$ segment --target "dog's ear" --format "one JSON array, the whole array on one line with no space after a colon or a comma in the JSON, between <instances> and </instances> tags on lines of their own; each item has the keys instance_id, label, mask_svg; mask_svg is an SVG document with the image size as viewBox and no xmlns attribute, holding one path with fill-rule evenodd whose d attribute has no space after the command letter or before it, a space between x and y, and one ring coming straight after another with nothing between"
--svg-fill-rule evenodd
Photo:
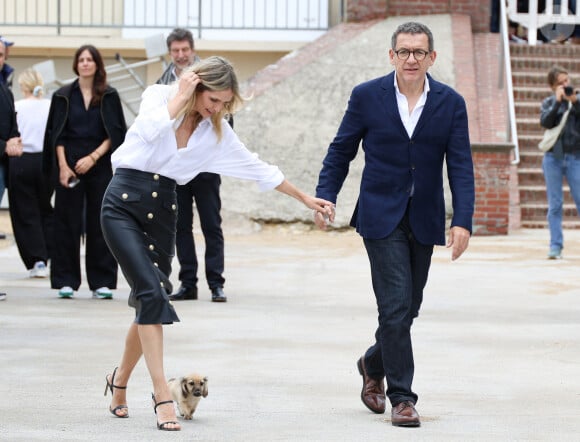
<instances>
[{"instance_id":1,"label":"dog's ear","mask_svg":"<svg viewBox=\"0 0 580 442\"><path fill-rule=\"evenodd\" d=\"M208 395L208 377L204 377L203 380L203 384L202 395L203 397L207 397Z\"/></svg>"},{"instance_id":2,"label":"dog's ear","mask_svg":"<svg viewBox=\"0 0 580 442\"><path fill-rule=\"evenodd\" d=\"M181 389L183 397L187 397L188 396L190 392L188 388L187 379L183 377L180 380Z\"/></svg>"}]
</instances>

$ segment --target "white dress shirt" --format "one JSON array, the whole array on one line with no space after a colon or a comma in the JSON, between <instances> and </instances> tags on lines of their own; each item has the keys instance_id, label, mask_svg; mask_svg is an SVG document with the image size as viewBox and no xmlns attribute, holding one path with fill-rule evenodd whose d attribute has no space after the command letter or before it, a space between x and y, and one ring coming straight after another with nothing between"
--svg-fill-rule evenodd
<instances>
[{"instance_id":1,"label":"white dress shirt","mask_svg":"<svg viewBox=\"0 0 580 442\"><path fill-rule=\"evenodd\" d=\"M45 99L28 98L19 100L15 102L15 108L17 115L17 122L19 131L21 135L23 148L23 153L39 153L43 151L43 145L44 135L50 107L50 99Z\"/></svg>"},{"instance_id":2,"label":"white dress shirt","mask_svg":"<svg viewBox=\"0 0 580 442\"><path fill-rule=\"evenodd\" d=\"M163 85L152 85L144 91L138 117L127 132L125 140L112 155L112 169L127 168L158 174L174 179L178 185L184 185L201 172L210 172L243 179L256 181L261 191L273 189L283 182L284 176L277 166L270 165L259 159L257 154L250 152L225 120L221 120L222 139L218 142L211 119L207 118L201 120L185 146L178 149L175 133L182 119L170 119L167 106L172 94L176 91L175 87Z\"/></svg>"},{"instance_id":3,"label":"white dress shirt","mask_svg":"<svg viewBox=\"0 0 580 442\"><path fill-rule=\"evenodd\" d=\"M396 92L396 96L399 113L404 126L408 134L409 138L412 138L413 133L424 108L429 90L430 90L429 82L427 77L425 77L423 91L412 112L409 112L409 108L408 101L405 95L400 92L397 81L397 77L395 74L394 79L394 83ZM414 181L411 186L411 190L410 195L413 196L414 192Z\"/></svg>"},{"instance_id":4,"label":"white dress shirt","mask_svg":"<svg viewBox=\"0 0 580 442\"><path fill-rule=\"evenodd\" d=\"M409 113L409 108L407 98L399 90L397 81L397 77L395 74L394 79L398 108L401 119L408 134L409 138L411 138L425 105L428 93L430 89L427 77L425 77L423 92L411 113Z\"/></svg>"}]
</instances>

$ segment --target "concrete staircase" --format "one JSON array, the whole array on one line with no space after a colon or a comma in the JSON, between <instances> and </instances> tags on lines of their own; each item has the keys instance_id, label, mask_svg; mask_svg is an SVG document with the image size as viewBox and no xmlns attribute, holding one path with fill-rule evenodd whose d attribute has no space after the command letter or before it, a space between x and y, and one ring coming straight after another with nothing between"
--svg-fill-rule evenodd
<instances>
[{"instance_id":1,"label":"concrete staircase","mask_svg":"<svg viewBox=\"0 0 580 442\"><path fill-rule=\"evenodd\" d=\"M528 228L547 228L547 201L542 168L542 153L537 146L542 137L543 129L539 124L540 106L543 99L552 93L546 81L548 70L555 64L562 66L569 72L572 84L576 87L580 87L580 45L544 45L532 46L515 44L510 47L519 144L521 161L518 167L518 176L521 212L521 226ZM580 229L580 219L566 182L564 182L564 215L563 222L564 228Z\"/></svg>"}]
</instances>

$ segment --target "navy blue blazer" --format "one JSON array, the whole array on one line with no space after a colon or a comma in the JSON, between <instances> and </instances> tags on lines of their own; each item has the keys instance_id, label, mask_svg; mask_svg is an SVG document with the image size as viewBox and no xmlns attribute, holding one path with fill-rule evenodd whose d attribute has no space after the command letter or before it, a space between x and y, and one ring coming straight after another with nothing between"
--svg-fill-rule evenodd
<instances>
[{"instance_id":1,"label":"navy blue blazer","mask_svg":"<svg viewBox=\"0 0 580 442\"><path fill-rule=\"evenodd\" d=\"M468 129L467 111L463 98L451 88L427 75L430 87L425 106L412 136L408 136L399 114L393 73L361 84L353 89L344 117L325 157L316 190L316 196L335 202L349 170L349 164L356 157L361 140L365 158L358 200L350 223L362 237L370 239L385 238L398 226L409 204L410 225L416 240L425 245L445 244L445 210L443 176L443 160L447 163L448 178L452 195L453 216L450 226L461 226L471 232L474 207L474 175ZM414 186L413 194L410 202L411 191Z\"/></svg>"}]
</instances>

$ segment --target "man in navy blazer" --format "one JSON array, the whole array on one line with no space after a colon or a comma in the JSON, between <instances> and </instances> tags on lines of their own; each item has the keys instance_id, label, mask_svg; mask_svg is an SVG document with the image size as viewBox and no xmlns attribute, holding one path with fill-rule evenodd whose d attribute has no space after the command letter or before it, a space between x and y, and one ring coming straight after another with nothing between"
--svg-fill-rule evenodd
<instances>
[{"instance_id":1,"label":"man in navy blazer","mask_svg":"<svg viewBox=\"0 0 580 442\"><path fill-rule=\"evenodd\" d=\"M412 389L414 365L410 331L414 319L418 314L427 280L434 245L445 245L445 214L443 164L445 159L452 198L453 213L447 244L452 249L451 260L458 259L467 248L471 232L474 207L474 177L466 107L463 98L451 88L433 79L426 71L436 60L432 32L422 23L410 22L399 26L393 34L389 56L395 72L356 86L353 90L343 120L323 162L316 191L316 196L335 202L361 142L365 158L358 200L350 223L363 238L370 262L373 288L377 302L379 324L375 336L375 342L357 362L358 369L363 378L362 401L374 413L385 413L387 396L392 406L391 415L393 426L420 427L420 419L415 407L418 396ZM328 220L316 213L314 222L324 230ZM387 383L386 397L384 383L385 376Z\"/></svg>"}]
</instances>

